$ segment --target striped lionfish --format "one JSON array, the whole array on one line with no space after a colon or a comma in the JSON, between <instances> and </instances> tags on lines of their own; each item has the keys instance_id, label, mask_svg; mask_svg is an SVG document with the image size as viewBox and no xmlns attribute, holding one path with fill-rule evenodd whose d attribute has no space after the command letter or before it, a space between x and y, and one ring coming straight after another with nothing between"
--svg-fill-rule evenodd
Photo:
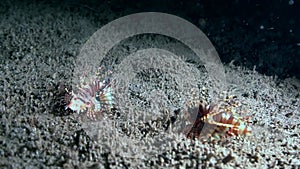
<instances>
[{"instance_id":1,"label":"striped lionfish","mask_svg":"<svg viewBox=\"0 0 300 169\"><path fill-rule=\"evenodd\" d=\"M66 109L70 108L70 109L79 113L85 111L87 111L87 116L93 119L95 119L97 116L102 115L103 112L108 111L113 107L113 100L111 88L111 83L108 77L106 80L101 81L95 80L90 83L78 88L79 89L75 92L67 92L71 95L71 99L70 102L66 107Z\"/></svg>"},{"instance_id":2,"label":"striped lionfish","mask_svg":"<svg viewBox=\"0 0 300 169\"><path fill-rule=\"evenodd\" d=\"M251 134L252 130L251 127L247 126L248 121L244 120L247 118L242 118L240 117L236 114L234 112L230 107L234 105L226 106L224 106L223 110L216 105L212 104L213 105L208 105L204 103L200 103L195 107L192 108L197 111L196 112L196 116L192 126L188 126L185 130L184 128L184 133L187 133L186 137L191 138L199 138L201 132L205 132L204 129L205 125L207 125L208 129L213 129L212 134L220 133L224 133L227 135L231 136L235 135L236 136L243 135L245 136ZM212 135L217 137L219 136L217 135ZM192 113L188 111L190 114ZM191 115L188 116L191 117ZM188 132L185 131L188 130Z\"/></svg>"}]
</instances>

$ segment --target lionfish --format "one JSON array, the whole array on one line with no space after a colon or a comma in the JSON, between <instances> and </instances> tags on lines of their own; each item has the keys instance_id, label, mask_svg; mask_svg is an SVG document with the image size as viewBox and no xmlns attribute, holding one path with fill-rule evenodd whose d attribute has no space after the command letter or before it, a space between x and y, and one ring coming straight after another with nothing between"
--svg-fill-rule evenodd
<instances>
[{"instance_id":1,"label":"lionfish","mask_svg":"<svg viewBox=\"0 0 300 169\"><path fill-rule=\"evenodd\" d=\"M76 92L68 92L71 97L70 103L65 107L66 109L70 108L70 109L79 113L82 112L87 111L87 116L92 119L94 119L100 115L102 115L103 112L111 110L113 106L113 99L111 85L110 79L106 77L105 80L99 81L100 80L95 80L88 84L83 85L83 86L78 88Z\"/></svg>"},{"instance_id":2,"label":"lionfish","mask_svg":"<svg viewBox=\"0 0 300 169\"><path fill-rule=\"evenodd\" d=\"M192 108L197 111L196 112L196 117L192 125L193 126L189 126L183 131L188 134L186 136L189 138L199 138L202 131L206 135L208 131L209 132L213 134L213 136L218 137L220 133L224 133L229 136L234 136L232 135L238 136L243 135L245 136L251 134L252 130L247 124L248 123L245 119L247 118L242 118L237 115L231 108L230 106L225 106L223 109L218 106L214 104L209 105L204 103L199 103L198 106ZM188 115L191 117L191 114ZM187 132L185 131L188 130Z\"/></svg>"}]
</instances>

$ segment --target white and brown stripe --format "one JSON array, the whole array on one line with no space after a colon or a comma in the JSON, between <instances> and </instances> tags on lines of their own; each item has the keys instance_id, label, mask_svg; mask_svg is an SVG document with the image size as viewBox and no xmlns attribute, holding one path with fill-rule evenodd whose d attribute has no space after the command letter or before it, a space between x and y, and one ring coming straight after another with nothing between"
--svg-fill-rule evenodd
<instances>
[{"instance_id":1,"label":"white and brown stripe","mask_svg":"<svg viewBox=\"0 0 300 169\"><path fill-rule=\"evenodd\" d=\"M204 126L204 125L208 124L209 125L214 129L219 132L224 132L228 135L236 135L234 136L242 135L246 135L244 136L251 134L252 130L251 127L247 126L246 122L244 122L242 118L239 117L230 111L222 111L215 105L211 105L205 106L207 105L200 103L202 104L199 104L197 116L192 127L191 126L187 135L188 138L198 138Z\"/></svg>"},{"instance_id":2,"label":"white and brown stripe","mask_svg":"<svg viewBox=\"0 0 300 169\"><path fill-rule=\"evenodd\" d=\"M83 87L78 89L76 93L72 92L73 97L70 102L67 106L66 108L69 108L75 111L80 112L87 110L87 115L92 118L95 118L96 114L100 114L104 111L109 109L112 108L112 100L111 87L110 82L106 81L101 81L103 82L97 81L93 81L93 82Z\"/></svg>"}]
</instances>

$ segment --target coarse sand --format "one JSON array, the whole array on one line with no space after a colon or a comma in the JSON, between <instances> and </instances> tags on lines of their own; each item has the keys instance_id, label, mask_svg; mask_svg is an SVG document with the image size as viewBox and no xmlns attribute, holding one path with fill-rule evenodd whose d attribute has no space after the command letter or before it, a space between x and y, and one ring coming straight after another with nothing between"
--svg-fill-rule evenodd
<instances>
[{"instance_id":1,"label":"coarse sand","mask_svg":"<svg viewBox=\"0 0 300 169\"><path fill-rule=\"evenodd\" d=\"M0 103L1 118L0 133L0 168L128 168L200 168L204 167L219 168L295 168L300 167L300 82L296 77L282 78L260 74L255 70L236 65L234 61L224 64L229 94L236 95L238 100L242 103L242 108L247 110L246 115L251 117L250 122L253 131L251 136L243 137L228 137L211 141L194 141L178 135L166 136L161 145L157 146L154 139L149 136L139 140L141 131L135 131L134 124L125 122L123 118L115 119L110 118L97 122L91 122L82 120L81 116L69 110L64 109L63 98L66 93L64 89L72 86L72 74L78 52L87 39L104 24L123 15L123 13L113 13L105 2L101 8L103 14L91 15L91 10L84 6L70 5L55 5L40 3L23 3L14 4L6 3L0 5ZM110 56L125 56L139 49L134 48L142 43L144 48L153 41L159 45L171 44L167 49L181 44L162 37L153 38L148 36L129 39L110 52ZM161 78L158 74L151 83L144 80L136 80L135 84L140 85L138 89L131 89L140 93L141 97L132 97L132 102L155 97L149 92L158 88L165 90L168 97L173 99L176 104L180 105L180 101L176 102L183 95L175 92L172 87L167 89L155 84L161 82ZM207 90L211 90L200 71L195 73L197 85L205 86ZM172 79L173 75L163 82L167 86L177 86ZM180 108L167 102L162 104L169 106L173 112ZM191 54L183 47L180 54L187 57ZM138 78L146 78L142 72ZM108 58L107 64L114 64ZM93 137L96 131L97 137ZM139 101L136 106L140 105ZM127 107L131 111L135 111Z\"/></svg>"}]
</instances>

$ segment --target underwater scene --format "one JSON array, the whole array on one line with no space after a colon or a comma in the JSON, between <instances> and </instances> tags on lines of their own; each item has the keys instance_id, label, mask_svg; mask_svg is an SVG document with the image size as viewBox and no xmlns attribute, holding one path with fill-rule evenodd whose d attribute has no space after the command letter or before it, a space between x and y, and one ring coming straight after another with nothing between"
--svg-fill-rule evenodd
<instances>
[{"instance_id":1,"label":"underwater scene","mask_svg":"<svg viewBox=\"0 0 300 169\"><path fill-rule=\"evenodd\" d=\"M300 2L296 0L257 1L235 0L231 1L211 0L165 0L141 1L119 0L18 0L14 1L4 0L0 4L0 168L71 168L182 168L300 168Z\"/></svg>"}]
</instances>

